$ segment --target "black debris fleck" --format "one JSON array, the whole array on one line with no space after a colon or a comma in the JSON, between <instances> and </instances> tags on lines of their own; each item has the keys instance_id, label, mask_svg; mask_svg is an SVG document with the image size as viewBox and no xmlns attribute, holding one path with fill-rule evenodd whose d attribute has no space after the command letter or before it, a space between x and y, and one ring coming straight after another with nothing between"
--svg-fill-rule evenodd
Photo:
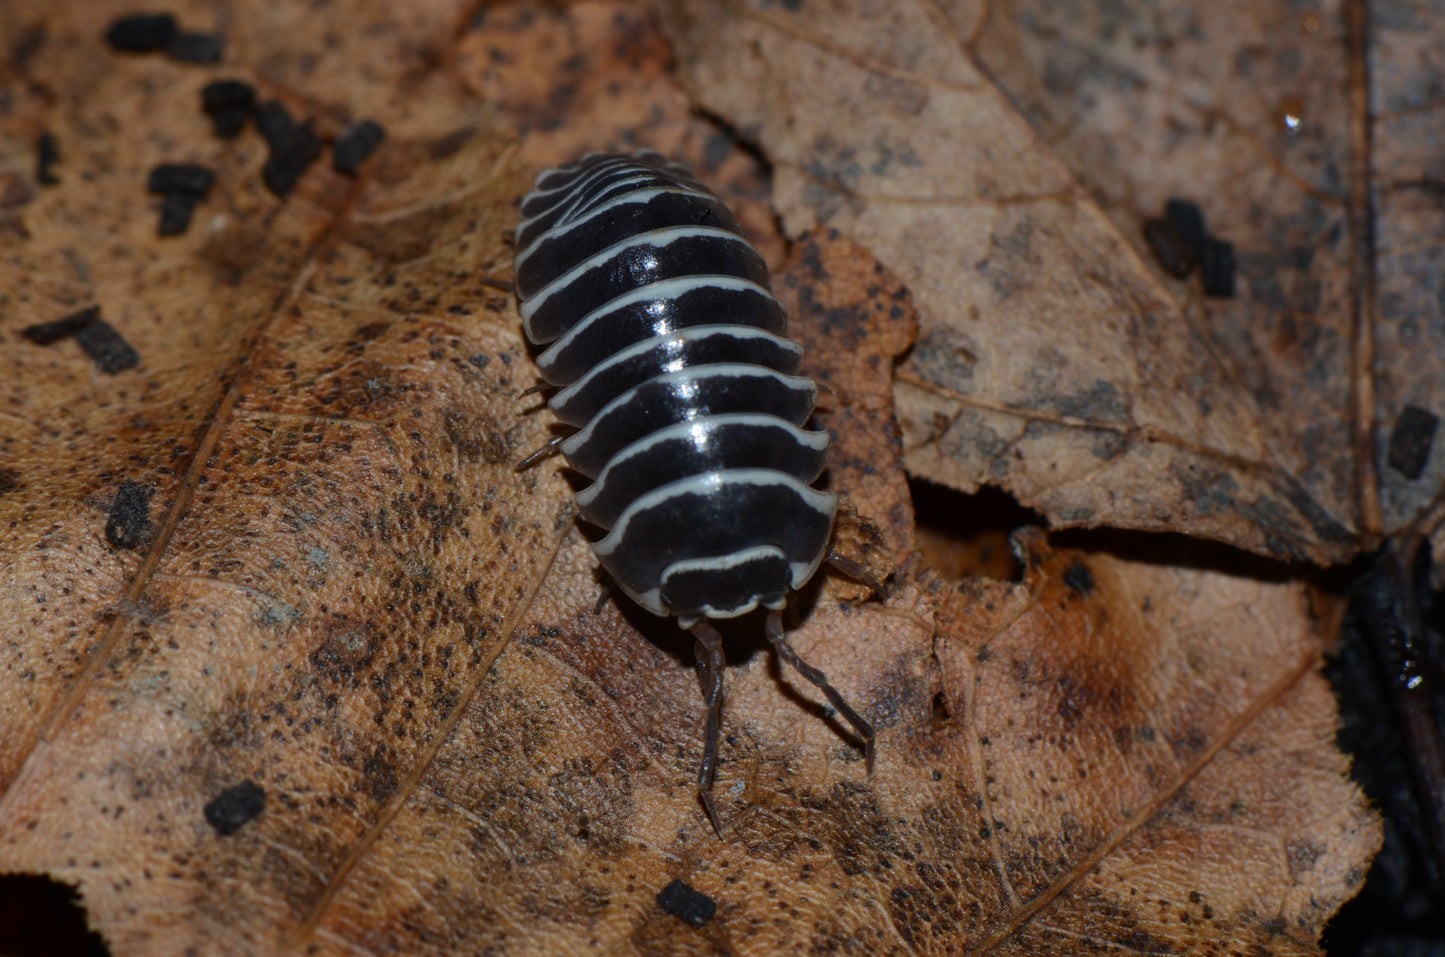
<instances>
[{"instance_id":1,"label":"black debris fleck","mask_svg":"<svg viewBox=\"0 0 1445 957\"><path fill-rule=\"evenodd\" d=\"M222 35L187 31L179 33L170 40L166 47L166 53L171 59L181 62L203 64L219 63L222 59L224 48L224 41Z\"/></svg>"},{"instance_id":2,"label":"black debris fleck","mask_svg":"<svg viewBox=\"0 0 1445 957\"><path fill-rule=\"evenodd\" d=\"M1428 462L1433 441L1440 419L1429 410L1410 404L1399 415L1391 432L1387 455L1388 464L1407 479L1415 480L1422 474Z\"/></svg>"},{"instance_id":3,"label":"black debris fleck","mask_svg":"<svg viewBox=\"0 0 1445 957\"><path fill-rule=\"evenodd\" d=\"M1169 217L1148 218L1144 224L1144 236L1156 260L1165 271L1176 278L1183 279L1191 273L1197 262L1196 254L1178 225Z\"/></svg>"},{"instance_id":4,"label":"black debris fleck","mask_svg":"<svg viewBox=\"0 0 1445 957\"><path fill-rule=\"evenodd\" d=\"M188 230L198 198L195 194L183 192L169 192L164 195L157 232L161 236L182 235Z\"/></svg>"},{"instance_id":5,"label":"black debris fleck","mask_svg":"<svg viewBox=\"0 0 1445 957\"><path fill-rule=\"evenodd\" d=\"M697 928L705 926L715 915L717 907L716 903L712 898L693 888L681 879L675 879L656 895L656 901L665 912Z\"/></svg>"},{"instance_id":6,"label":"black debris fleck","mask_svg":"<svg viewBox=\"0 0 1445 957\"><path fill-rule=\"evenodd\" d=\"M54 134L47 132L38 137L36 147L37 156L36 163L36 179L42 185L54 185L60 182L55 170L60 161L58 141Z\"/></svg>"},{"instance_id":7,"label":"black debris fleck","mask_svg":"<svg viewBox=\"0 0 1445 957\"><path fill-rule=\"evenodd\" d=\"M21 335L38 345L48 345L73 335L83 327L99 318L99 307L94 305L60 319L27 327L21 330Z\"/></svg>"},{"instance_id":8,"label":"black debris fleck","mask_svg":"<svg viewBox=\"0 0 1445 957\"><path fill-rule=\"evenodd\" d=\"M105 526L105 537L112 547L119 549L132 549L146 540L150 531L149 506L150 500L155 491L155 487L124 480L118 489Z\"/></svg>"},{"instance_id":9,"label":"black debris fleck","mask_svg":"<svg viewBox=\"0 0 1445 957\"><path fill-rule=\"evenodd\" d=\"M1219 298L1229 298L1235 295L1235 263L1232 243L1206 236L1200 258L1201 272L1204 296Z\"/></svg>"},{"instance_id":10,"label":"black debris fleck","mask_svg":"<svg viewBox=\"0 0 1445 957\"><path fill-rule=\"evenodd\" d=\"M214 173L207 168L194 164L167 163L156 166L149 173L147 187L149 191L164 194L158 231L160 236L177 235L183 233L188 229L195 206L207 193L215 181Z\"/></svg>"},{"instance_id":11,"label":"black debris fleck","mask_svg":"<svg viewBox=\"0 0 1445 957\"><path fill-rule=\"evenodd\" d=\"M197 196L204 196L215 182L215 175L211 170L196 164L174 163L164 163L153 168L148 175L147 188L150 192L161 193L185 193Z\"/></svg>"},{"instance_id":12,"label":"black debris fleck","mask_svg":"<svg viewBox=\"0 0 1445 957\"><path fill-rule=\"evenodd\" d=\"M257 129L269 145L270 153L262 171L263 181L268 189L282 199L291 192L302 174L321 155L322 143L307 123L298 125L280 101L272 100L261 105L256 112Z\"/></svg>"},{"instance_id":13,"label":"black debris fleck","mask_svg":"<svg viewBox=\"0 0 1445 957\"><path fill-rule=\"evenodd\" d=\"M253 781L248 779L223 791L205 805L203 812L206 820L220 836L228 836L259 816L264 809L266 796L264 789Z\"/></svg>"},{"instance_id":14,"label":"black debris fleck","mask_svg":"<svg viewBox=\"0 0 1445 957\"><path fill-rule=\"evenodd\" d=\"M284 198L292 191L306 169L318 159L322 151L322 142L312 131L308 123L297 128L282 148L271 153L263 166L262 173L263 183L276 196Z\"/></svg>"},{"instance_id":15,"label":"black debris fleck","mask_svg":"<svg viewBox=\"0 0 1445 957\"><path fill-rule=\"evenodd\" d=\"M1084 563L1076 561L1064 572L1063 579L1065 585L1075 592L1081 595L1089 595L1096 585L1091 571Z\"/></svg>"},{"instance_id":16,"label":"black debris fleck","mask_svg":"<svg viewBox=\"0 0 1445 957\"><path fill-rule=\"evenodd\" d=\"M263 166L262 173L263 181L267 188L276 195L283 198L290 193L305 170L319 158L322 150L322 142L306 124L298 127L283 148L272 152Z\"/></svg>"},{"instance_id":17,"label":"black debris fleck","mask_svg":"<svg viewBox=\"0 0 1445 957\"><path fill-rule=\"evenodd\" d=\"M149 52L163 49L171 42L178 32L177 22L171 14L137 14L119 18L112 23L105 35L106 41L114 50L128 52Z\"/></svg>"},{"instance_id":18,"label":"black debris fleck","mask_svg":"<svg viewBox=\"0 0 1445 957\"><path fill-rule=\"evenodd\" d=\"M356 122L347 127L333 147L333 169L347 175L356 175L361 164L369 157L385 136L385 129L374 121L368 119Z\"/></svg>"},{"instance_id":19,"label":"black debris fleck","mask_svg":"<svg viewBox=\"0 0 1445 957\"><path fill-rule=\"evenodd\" d=\"M297 125L283 104L274 99L261 104L255 111L257 129L272 151L281 148L296 129Z\"/></svg>"},{"instance_id":20,"label":"black debris fleck","mask_svg":"<svg viewBox=\"0 0 1445 957\"><path fill-rule=\"evenodd\" d=\"M113 374L132 368L139 364L140 358L138 353L112 325L97 316L91 321L83 325L73 333L74 339L104 373Z\"/></svg>"},{"instance_id":21,"label":"black debris fleck","mask_svg":"<svg viewBox=\"0 0 1445 957\"><path fill-rule=\"evenodd\" d=\"M64 318L24 328L19 333L39 346L48 346L67 337L74 337L82 351L105 373L123 372L140 364L140 355L112 325L100 316L100 306L91 305Z\"/></svg>"},{"instance_id":22,"label":"black debris fleck","mask_svg":"<svg viewBox=\"0 0 1445 957\"><path fill-rule=\"evenodd\" d=\"M1202 258L1206 236L1204 214L1198 205L1189 201L1171 197L1166 203L1164 217L1171 222L1196 259Z\"/></svg>"},{"instance_id":23,"label":"black debris fleck","mask_svg":"<svg viewBox=\"0 0 1445 957\"><path fill-rule=\"evenodd\" d=\"M4 467L0 467L0 495L4 495L14 491L22 487L19 470Z\"/></svg>"},{"instance_id":24,"label":"black debris fleck","mask_svg":"<svg viewBox=\"0 0 1445 957\"><path fill-rule=\"evenodd\" d=\"M256 97L255 88L241 80L227 79L214 81L205 86L202 91L202 108L211 118L215 134L222 139L234 138L242 132L248 119L255 110Z\"/></svg>"}]
</instances>

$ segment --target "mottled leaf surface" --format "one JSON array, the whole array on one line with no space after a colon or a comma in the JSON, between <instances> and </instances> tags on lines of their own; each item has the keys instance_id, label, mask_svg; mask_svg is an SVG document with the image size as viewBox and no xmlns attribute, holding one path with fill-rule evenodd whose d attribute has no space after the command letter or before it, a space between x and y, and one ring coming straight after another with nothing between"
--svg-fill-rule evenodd
<instances>
[{"instance_id":1,"label":"mottled leaf surface","mask_svg":"<svg viewBox=\"0 0 1445 957\"><path fill-rule=\"evenodd\" d=\"M1061 527L1098 525L1188 532L1284 559L1335 563L1412 522L1428 533L1439 523L1440 442L1413 479L1390 465L1389 437L1406 405L1445 413L1440 312L1434 280L1438 121L1430 105L1439 70L1416 52L1440 27L1423 9L1370 5L1371 43L1352 46L1346 5L1003 3L853 3L702 3L668 7L683 74L697 98L759 145L775 164L777 206L789 231L824 222L858 237L907 282L919 301L921 332L896 388L910 471L965 491L996 484ZM1209 233L1234 244L1236 297L1204 298L1198 276L1173 280L1151 257L1142 226L1176 196L1201 205Z\"/></svg>"},{"instance_id":2,"label":"mottled leaf surface","mask_svg":"<svg viewBox=\"0 0 1445 957\"><path fill-rule=\"evenodd\" d=\"M1391 462L1390 439L1409 406L1445 415L1445 324L1439 299L1440 65L1420 51L1439 45L1445 23L1431 5L1322 3L1308 6L1227 4L1173 8L1014 3L999 6L978 30L975 50L987 69L1136 247L1143 218L1157 214L1167 196L1195 197L1207 212L1211 230L1235 242L1240 270L1236 300L1202 300L1190 283L1167 283L1174 298L1207 332L1219 362L1262 410L1269 431L1310 493L1336 514L1358 513L1354 526L1367 537L1434 525L1445 461L1436 440L1415 475ZM959 4L953 14L973 24L976 13Z\"/></svg>"},{"instance_id":3,"label":"mottled leaf surface","mask_svg":"<svg viewBox=\"0 0 1445 957\"><path fill-rule=\"evenodd\" d=\"M918 461L908 396L937 397L1017 426L1028 381L1042 389L1018 441L1035 443L1009 474L1043 483L1044 450L1058 450L1058 496L1084 495L1080 460L1169 518L1191 459L1225 448L1258 483L1216 498L1186 530L1231 541L1246 534L1238 503L1277 493L1253 406L1224 392L1207 416L1197 406L1212 384L1191 343L1157 331L1176 320L1166 290L985 79L906 17L860 26L839 6L788 32L790 12L670 7L728 49L730 23L766 31L736 49L799 41L752 62L785 72L824 54L891 79L873 83L903 116L916 116L913 89L995 102L972 122L1008 168L1051 176L1055 212L958 195L1023 233L1023 247L993 254L1032 304L1079 292L1125 305L1132 352L1097 338L1049 353L1030 306L979 302L980 322L1017 326L1018 353L986 356L1009 403L969 404L927 366L942 288L858 207L809 232L796 196L806 163L839 163L837 151L802 152L738 120L750 148L694 108L718 109L706 62L669 43L644 7L613 5L192 5L175 10L184 25L226 34L222 69L105 51L99 38L120 4L0 8L8 97L0 111L0 704L0 873L47 874L71 885L114 953L837 953L1316 952L1321 926L1361 881L1379 831L1333 745L1334 705L1317 671L1321 646L1305 591L1269 568L1173 553L1125 558L1056 547L1032 530L1017 537L1022 581L947 580L921 560L903 464ZM557 462L517 475L511 466L549 435L512 299L494 284L508 276L514 205L535 170L588 149L646 144L685 158L732 203L767 257L825 399L816 420L836 437L827 483L846 497L839 547L889 584L882 596L825 573L799 595L792 639L881 730L875 774L811 687L777 670L754 618L729 627L728 695L717 793L728 840L713 834L694 795L703 708L686 635L617 599L607 601ZM353 180L317 163L284 202L261 187L265 146L254 132L218 141L199 108L200 89L220 72L247 80L329 138L360 117L381 121L388 138ZM93 305L137 351L138 367L106 375L69 339L42 346L19 332ZM200 162L217 180L184 236L161 238L145 175L158 162ZM842 98L850 75L837 70L797 87L751 78L811 123L806 96ZM1128 357L1130 380L1104 379L1141 419L1102 430L1112 393L1085 375L1111 348ZM1286 506L1271 530L1302 554L1326 554L1314 527ZM677 879L716 906L710 919L685 920L657 897ZM58 138L58 185L35 183L33 144L42 130ZM1072 249L1074 274L1030 264L1030 249ZM1121 442L1109 456L1076 445L1084 432ZM1127 525L1127 505L1108 505L1097 520ZM1172 407L1152 399L1193 381Z\"/></svg>"}]
</instances>

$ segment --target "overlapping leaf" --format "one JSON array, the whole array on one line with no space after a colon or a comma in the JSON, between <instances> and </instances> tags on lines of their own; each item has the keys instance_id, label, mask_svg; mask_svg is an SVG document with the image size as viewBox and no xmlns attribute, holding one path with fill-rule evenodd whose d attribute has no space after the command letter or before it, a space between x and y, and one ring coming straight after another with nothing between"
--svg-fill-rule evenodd
<instances>
[{"instance_id":1,"label":"overlapping leaf","mask_svg":"<svg viewBox=\"0 0 1445 957\"><path fill-rule=\"evenodd\" d=\"M1070 953L1084 946L1200 952L1221 945L1313 953L1322 922L1356 887L1379 836L1331 743L1333 715L1302 590L1223 568L1074 554L1027 535L1022 583L949 583L919 564L901 462L916 421L893 426L894 365L923 321L899 394L940 397L1014 435L1008 477L1048 509L1104 507L1081 522L1171 521L1182 489L1196 489L1191 532L1318 556L1332 554L1314 513L1282 493L1251 403L1213 393L1207 365L1167 325L1170 299L983 78L913 21L689 6L674 37L711 36L710 56L751 55L731 71L675 46L696 103L722 113L772 159L790 249L774 231L758 165L672 86L667 47L643 10L610 4L418 10L224 7L233 68L333 131L352 115L376 115L391 135L359 183L317 167L284 203L260 191L258 140L214 141L196 104L206 73L161 59L106 59L95 29L118 11L81 4L0 13L10 33L42 37L7 67L21 91L3 123L4 467L0 514L13 533L0 552L0 871L49 874L74 885L114 952L678 952ZM875 776L811 693L776 672L745 620L734 636L719 792L730 841L712 835L693 794L701 710L688 644L672 625L599 597L593 561L569 514L569 483L550 465L517 477L511 464L545 436L545 417L519 395L534 380L510 299L486 283L507 271L503 235L530 170L583 149L636 143L686 156L730 197L780 270L775 282L831 400L818 418L838 439L828 481L848 496L848 544L892 586L880 601L826 575L802 595L795 641L882 730ZM951 197L980 211L979 250L1004 223L1021 244L993 251L978 321L1008 330L1019 351L973 355L1006 403L958 398L953 340L933 321L956 280L864 200L892 165L824 142L782 138L722 100L754 83L794 125L826 119L808 106L851 90L848 69L894 113L920 124L950 101L996 158L953 164L993 191ZM15 330L95 301L142 354L138 370L106 377L70 344L25 344ZM219 186L186 237L159 241L141 183L153 163L181 158L214 166ZM1040 331L1032 309L1083 292L1130 341L1064 344ZM102 532L121 481L154 487L143 543L114 549ZM700 930L662 912L655 895L675 877L712 898L718 914ZM26 177L33 132L55 130L66 152L60 187L39 190ZM935 211L919 242L957 220L957 204L894 194L881 206ZM249 781L266 803L227 831L213 810ZM796 233L805 209L837 201L836 232ZM835 129L891 136L881 109ZM1283 494L1290 504L1252 533L1248 511ZM1091 379L1113 349L1126 352L1124 377ZM1199 478L1222 461L1235 491ZM1009 193L1016 172L1042 177L1027 193Z\"/></svg>"}]
</instances>

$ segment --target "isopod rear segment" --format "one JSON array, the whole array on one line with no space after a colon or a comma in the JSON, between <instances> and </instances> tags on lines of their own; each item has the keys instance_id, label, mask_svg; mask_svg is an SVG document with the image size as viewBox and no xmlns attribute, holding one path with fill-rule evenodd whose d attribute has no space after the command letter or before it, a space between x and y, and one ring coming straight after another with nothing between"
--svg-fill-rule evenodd
<instances>
[{"instance_id":1,"label":"isopod rear segment","mask_svg":"<svg viewBox=\"0 0 1445 957\"><path fill-rule=\"evenodd\" d=\"M827 433L805 428L817 398L814 382L797 375L802 350L786 337L786 312L769 291L768 270L729 209L685 168L648 150L632 155L597 153L541 174L523 203L516 235L515 279L525 334L541 351L537 368L556 391L547 404L572 432L555 444L574 470L591 482L576 495L582 517L606 532L592 547L614 583L640 606L692 630L707 707L704 751L697 788L714 827L721 831L710 791L717 754L724 660L721 637L708 620L738 617L761 606L768 609L766 632L779 657L817 687L863 740L871 771L874 731L818 671L802 660L787 642L780 615L790 593L806 584L827 556L837 497L812 487L826 462Z\"/></svg>"}]
</instances>

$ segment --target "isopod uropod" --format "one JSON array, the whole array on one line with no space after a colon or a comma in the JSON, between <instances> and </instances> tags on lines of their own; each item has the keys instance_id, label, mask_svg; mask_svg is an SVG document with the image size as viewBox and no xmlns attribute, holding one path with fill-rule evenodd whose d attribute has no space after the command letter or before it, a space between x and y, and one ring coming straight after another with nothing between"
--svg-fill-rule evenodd
<instances>
[{"instance_id":1,"label":"isopod uropod","mask_svg":"<svg viewBox=\"0 0 1445 957\"><path fill-rule=\"evenodd\" d=\"M691 630L707 703L705 743L697 789L714 827L720 829L710 792L717 754L724 660L721 637L708 620L735 617L764 606L767 635L778 656L821 690L863 740L870 770L875 732L817 670L802 660L785 638L781 616L789 592L805 585L825 558L859 578L860 569L827 554L837 499L812 487L825 465L828 434L804 429L817 397L813 381L797 376L802 348L786 338L785 310L769 291L768 268L725 205L684 167L646 150L633 155L597 153L540 174L523 202L515 239L515 284L527 338L542 350L536 365L553 393L547 404L572 433L555 439L522 465L559 448L570 466L591 482L575 496L581 517L607 532L592 548L614 582L640 606Z\"/></svg>"}]
</instances>

